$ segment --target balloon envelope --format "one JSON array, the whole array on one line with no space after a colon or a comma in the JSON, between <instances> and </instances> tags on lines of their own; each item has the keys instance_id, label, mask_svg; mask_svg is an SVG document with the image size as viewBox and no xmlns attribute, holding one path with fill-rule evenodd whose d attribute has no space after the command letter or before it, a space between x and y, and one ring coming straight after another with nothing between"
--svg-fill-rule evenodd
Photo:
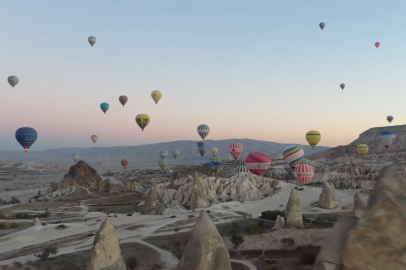
<instances>
[{"instance_id":1,"label":"balloon envelope","mask_svg":"<svg viewBox=\"0 0 406 270\"><path fill-rule=\"evenodd\" d=\"M205 146L204 142L198 142L197 146L200 148L201 147L205 147Z\"/></svg>"},{"instance_id":2,"label":"balloon envelope","mask_svg":"<svg viewBox=\"0 0 406 270\"><path fill-rule=\"evenodd\" d=\"M222 164L222 160L220 158L216 157L212 158L211 157L210 162L214 165L214 169L217 170Z\"/></svg>"},{"instance_id":3,"label":"balloon envelope","mask_svg":"<svg viewBox=\"0 0 406 270\"><path fill-rule=\"evenodd\" d=\"M375 45L376 48L379 48L380 46L380 42L376 42Z\"/></svg>"},{"instance_id":4,"label":"balloon envelope","mask_svg":"<svg viewBox=\"0 0 406 270\"><path fill-rule=\"evenodd\" d=\"M345 84L340 84L341 89L343 90L345 88Z\"/></svg>"},{"instance_id":5,"label":"balloon envelope","mask_svg":"<svg viewBox=\"0 0 406 270\"><path fill-rule=\"evenodd\" d=\"M215 147L210 150L210 151L213 156L217 155L218 153L218 149Z\"/></svg>"},{"instance_id":6,"label":"balloon envelope","mask_svg":"<svg viewBox=\"0 0 406 270\"><path fill-rule=\"evenodd\" d=\"M127 166L128 166L129 162L127 159L122 159L121 161L121 165L122 165L125 170Z\"/></svg>"},{"instance_id":7,"label":"balloon envelope","mask_svg":"<svg viewBox=\"0 0 406 270\"><path fill-rule=\"evenodd\" d=\"M93 46L97 41L97 40L94 36L90 36L88 39L88 41L92 47L93 47Z\"/></svg>"},{"instance_id":8,"label":"balloon envelope","mask_svg":"<svg viewBox=\"0 0 406 270\"><path fill-rule=\"evenodd\" d=\"M149 115L145 114L138 114L135 119L136 122L142 130L143 131L145 127L149 124L150 120L150 119Z\"/></svg>"},{"instance_id":9,"label":"balloon envelope","mask_svg":"<svg viewBox=\"0 0 406 270\"><path fill-rule=\"evenodd\" d=\"M172 149L172 154L175 159L178 159L176 158L180 155L180 151L178 149L174 149L173 151Z\"/></svg>"},{"instance_id":10,"label":"balloon envelope","mask_svg":"<svg viewBox=\"0 0 406 270\"><path fill-rule=\"evenodd\" d=\"M367 154L369 150L368 145L364 144L359 144L356 149L358 154L362 157L363 157Z\"/></svg>"},{"instance_id":11,"label":"balloon envelope","mask_svg":"<svg viewBox=\"0 0 406 270\"><path fill-rule=\"evenodd\" d=\"M324 21L323 23L322 21L319 25L319 26L321 29L322 31L324 29L325 25Z\"/></svg>"},{"instance_id":12,"label":"balloon envelope","mask_svg":"<svg viewBox=\"0 0 406 270\"><path fill-rule=\"evenodd\" d=\"M166 167L168 166L168 161L165 159L160 159L158 162L158 164L161 168L162 170Z\"/></svg>"},{"instance_id":13,"label":"balloon envelope","mask_svg":"<svg viewBox=\"0 0 406 270\"><path fill-rule=\"evenodd\" d=\"M249 170L252 173L261 176L263 176L268 169L269 169L271 162L271 160L268 154L261 152L254 152L249 154L246 158L246 166Z\"/></svg>"},{"instance_id":14,"label":"balloon envelope","mask_svg":"<svg viewBox=\"0 0 406 270\"><path fill-rule=\"evenodd\" d=\"M77 161L79 158L80 157L79 154L73 154L72 157L75 162L77 162Z\"/></svg>"},{"instance_id":15,"label":"balloon envelope","mask_svg":"<svg viewBox=\"0 0 406 270\"><path fill-rule=\"evenodd\" d=\"M119 98L119 102L122 104L123 108L124 106L127 102L128 100L127 96L123 95L122 94Z\"/></svg>"},{"instance_id":16,"label":"balloon envelope","mask_svg":"<svg viewBox=\"0 0 406 270\"><path fill-rule=\"evenodd\" d=\"M13 89L18 83L19 81L19 78L16 76L9 76L8 79L9 84L12 86Z\"/></svg>"},{"instance_id":17,"label":"balloon envelope","mask_svg":"<svg viewBox=\"0 0 406 270\"><path fill-rule=\"evenodd\" d=\"M104 102L100 104L100 107L103 112L106 113L109 108L109 104L105 102Z\"/></svg>"},{"instance_id":18,"label":"balloon envelope","mask_svg":"<svg viewBox=\"0 0 406 270\"><path fill-rule=\"evenodd\" d=\"M299 164L295 169L294 171L294 175L297 181L303 184L307 184L310 183L313 177L314 173L314 169L311 165L307 164Z\"/></svg>"},{"instance_id":19,"label":"balloon envelope","mask_svg":"<svg viewBox=\"0 0 406 270\"><path fill-rule=\"evenodd\" d=\"M98 138L98 136L97 135L93 135L92 134L91 139L95 144L97 142Z\"/></svg>"},{"instance_id":20,"label":"balloon envelope","mask_svg":"<svg viewBox=\"0 0 406 270\"><path fill-rule=\"evenodd\" d=\"M16 139L24 149L26 153L29 149L34 144L37 139L38 135L36 130L30 127L20 127L15 133L15 137Z\"/></svg>"},{"instance_id":21,"label":"balloon envelope","mask_svg":"<svg viewBox=\"0 0 406 270\"><path fill-rule=\"evenodd\" d=\"M234 159L238 159L242 153L243 151L243 145L239 143L234 143L229 146L229 149L231 155L232 155Z\"/></svg>"},{"instance_id":22,"label":"balloon envelope","mask_svg":"<svg viewBox=\"0 0 406 270\"><path fill-rule=\"evenodd\" d=\"M390 124L392 122L394 118L392 117L394 116L387 116L387 120Z\"/></svg>"},{"instance_id":23,"label":"balloon envelope","mask_svg":"<svg viewBox=\"0 0 406 270\"><path fill-rule=\"evenodd\" d=\"M241 166L237 166L235 169L235 174L242 173L247 173L249 172L248 168L244 165L239 165Z\"/></svg>"},{"instance_id":24,"label":"balloon envelope","mask_svg":"<svg viewBox=\"0 0 406 270\"><path fill-rule=\"evenodd\" d=\"M162 93L158 90L155 90L153 91L152 91L151 95L152 99L156 102L157 105L159 101L162 97Z\"/></svg>"},{"instance_id":25,"label":"balloon envelope","mask_svg":"<svg viewBox=\"0 0 406 270\"><path fill-rule=\"evenodd\" d=\"M389 130L383 130L385 131L381 131L379 136L380 138L381 143L386 149L392 144L395 139L395 133Z\"/></svg>"},{"instance_id":26,"label":"balloon envelope","mask_svg":"<svg viewBox=\"0 0 406 270\"><path fill-rule=\"evenodd\" d=\"M307 132L306 137L306 139L310 146L314 149L321 139L321 135L318 131L314 130Z\"/></svg>"},{"instance_id":27,"label":"balloon envelope","mask_svg":"<svg viewBox=\"0 0 406 270\"><path fill-rule=\"evenodd\" d=\"M292 169L296 167L301 161L304 156L304 152L302 148L300 146L296 145L292 145L284 149L283 154L283 155L285 162L287 162Z\"/></svg>"},{"instance_id":28,"label":"balloon envelope","mask_svg":"<svg viewBox=\"0 0 406 270\"><path fill-rule=\"evenodd\" d=\"M161 150L159 153L159 155L161 158L162 159L166 158L168 156L168 152L165 150Z\"/></svg>"},{"instance_id":29,"label":"balloon envelope","mask_svg":"<svg viewBox=\"0 0 406 270\"><path fill-rule=\"evenodd\" d=\"M292 174L294 169L292 169L289 165L289 163L285 161L284 164L284 168L288 174Z\"/></svg>"},{"instance_id":30,"label":"balloon envelope","mask_svg":"<svg viewBox=\"0 0 406 270\"><path fill-rule=\"evenodd\" d=\"M202 124L197 127L197 131L201 138L204 140L209 133L210 131L210 129L207 125L203 124Z\"/></svg>"},{"instance_id":31,"label":"balloon envelope","mask_svg":"<svg viewBox=\"0 0 406 270\"><path fill-rule=\"evenodd\" d=\"M206 151L205 152L205 147L200 147L199 146L198 151L201 155L203 157Z\"/></svg>"}]
</instances>

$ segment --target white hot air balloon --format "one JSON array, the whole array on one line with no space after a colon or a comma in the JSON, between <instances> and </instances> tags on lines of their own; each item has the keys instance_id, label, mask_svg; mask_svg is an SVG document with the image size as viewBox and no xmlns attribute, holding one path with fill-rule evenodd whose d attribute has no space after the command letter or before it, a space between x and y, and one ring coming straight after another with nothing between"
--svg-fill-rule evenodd
<instances>
[{"instance_id":1,"label":"white hot air balloon","mask_svg":"<svg viewBox=\"0 0 406 270\"><path fill-rule=\"evenodd\" d=\"M197 131L201 138L204 140L208 134L209 134L210 130L209 126L205 125L206 124L202 124L197 127Z\"/></svg>"},{"instance_id":2,"label":"white hot air balloon","mask_svg":"<svg viewBox=\"0 0 406 270\"><path fill-rule=\"evenodd\" d=\"M180 151L178 149L174 149L173 151L172 149L172 154L175 159L178 159L176 158L180 155Z\"/></svg>"},{"instance_id":3,"label":"white hot air balloon","mask_svg":"<svg viewBox=\"0 0 406 270\"><path fill-rule=\"evenodd\" d=\"M94 45L97 41L96 37L92 36L91 35L88 39L88 41L93 48Z\"/></svg>"},{"instance_id":4,"label":"white hot air balloon","mask_svg":"<svg viewBox=\"0 0 406 270\"><path fill-rule=\"evenodd\" d=\"M161 159L165 159L168 155L168 152L166 150L161 150L159 153L159 157L160 155Z\"/></svg>"},{"instance_id":5,"label":"white hot air balloon","mask_svg":"<svg viewBox=\"0 0 406 270\"><path fill-rule=\"evenodd\" d=\"M168 162L167 159L160 159L158 162L158 164L161 168L162 170L166 168L168 166Z\"/></svg>"},{"instance_id":6,"label":"white hot air balloon","mask_svg":"<svg viewBox=\"0 0 406 270\"><path fill-rule=\"evenodd\" d=\"M78 161L80 157L79 154L73 154L72 157L75 162L77 162Z\"/></svg>"},{"instance_id":7,"label":"white hot air balloon","mask_svg":"<svg viewBox=\"0 0 406 270\"><path fill-rule=\"evenodd\" d=\"M388 149L391 144L392 144L395 139L395 133L389 130L384 130L380 132L380 136L379 134L381 144L387 149Z\"/></svg>"}]
</instances>

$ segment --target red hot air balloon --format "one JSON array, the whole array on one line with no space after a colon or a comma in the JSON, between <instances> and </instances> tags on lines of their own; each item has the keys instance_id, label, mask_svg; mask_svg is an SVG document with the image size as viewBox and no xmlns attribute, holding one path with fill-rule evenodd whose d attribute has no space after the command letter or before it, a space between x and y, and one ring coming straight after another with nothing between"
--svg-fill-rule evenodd
<instances>
[{"instance_id":1,"label":"red hot air balloon","mask_svg":"<svg viewBox=\"0 0 406 270\"><path fill-rule=\"evenodd\" d=\"M314 173L314 169L311 165L302 163L298 165L297 165L293 173L297 181L303 184L307 184L310 183L313 177Z\"/></svg>"},{"instance_id":2,"label":"red hot air balloon","mask_svg":"<svg viewBox=\"0 0 406 270\"><path fill-rule=\"evenodd\" d=\"M375 45L376 48L378 49L380 46L380 42L376 42Z\"/></svg>"},{"instance_id":3,"label":"red hot air balloon","mask_svg":"<svg viewBox=\"0 0 406 270\"><path fill-rule=\"evenodd\" d=\"M125 104L126 104L128 100L127 96L123 95L119 97L119 101L123 106L123 108Z\"/></svg>"},{"instance_id":4,"label":"red hot air balloon","mask_svg":"<svg viewBox=\"0 0 406 270\"><path fill-rule=\"evenodd\" d=\"M234 143L229 146L229 148L230 154L235 158L233 159L238 159L238 157L242 154L243 150L243 148L242 144L238 143Z\"/></svg>"},{"instance_id":5,"label":"red hot air balloon","mask_svg":"<svg viewBox=\"0 0 406 270\"><path fill-rule=\"evenodd\" d=\"M127 166L128 166L129 162L127 159L122 159L121 161L121 165L122 165L125 170Z\"/></svg>"},{"instance_id":6,"label":"red hot air balloon","mask_svg":"<svg viewBox=\"0 0 406 270\"><path fill-rule=\"evenodd\" d=\"M252 173L261 176L263 176L268 169L269 169L271 162L271 160L268 154L261 152L253 152L255 153L250 153L246 158L246 166L249 170Z\"/></svg>"}]
</instances>

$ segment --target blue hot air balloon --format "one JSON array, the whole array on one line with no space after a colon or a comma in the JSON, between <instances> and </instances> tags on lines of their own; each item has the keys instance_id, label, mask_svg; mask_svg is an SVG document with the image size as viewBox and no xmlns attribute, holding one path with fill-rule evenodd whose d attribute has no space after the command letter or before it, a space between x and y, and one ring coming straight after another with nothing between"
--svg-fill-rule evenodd
<instances>
[{"instance_id":1,"label":"blue hot air balloon","mask_svg":"<svg viewBox=\"0 0 406 270\"><path fill-rule=\"evenodd\" d=\"M100 104L100 107L103 112L106 113L109 108L109 104L104 102Z\"/></svg>"},{"instance_id":2,"label":"blue hot air balloon","mask_svg":"<svg viewBox=\"0 0 406 270\"><path fill-rule=\"evenodd\" d=\"M220 158L216 157L212 158L211 157L210 162L214 165L214 169L217 170L222 164L222 160Z\"/></svg>"},{"instance_id":3,"label":"blue hot air balloon","mask_svg":"<svg viewBox=\"0 0 406 270\"><path fill-rule=\"evenodd\" d=\"M381 131L379 136L380 138L381 144L384 145L385 148L388 149L388 147L392 144L395 139L395 133L389 130L384 130L382 131Z\"/></svg>"},{"instance_id":4,"label":"blue hot air balloon","mask_svg":"<svg viewBox=\"0 0 406 270\"><path fill-rule=\"evenodd\" d=\"M212 163L206 163L202 166L206 167L210 167L208 168L214 169L215 167L216 166Z\"/></svg>"},{"instance_id":5,"label":"blue hot air balloon","mask_svg":"<svg viewBox=\"0 0 406 270\"><path fill-rule=\"evenodd\" d=\"M198 142L197 146L200 148L202 147L206 147L205 146L204 142Z\"/></svg>"},{"instance_id":6,"label":"blue hot air balloon","mask_svg":"<svg viewBox=\"0 0 406 270\"><path fill-rule=\"evenodd\" d=\"M204 156L205 152L206 152L204 147L200 147L198 150L202 157Z\"/></svg>"},{"instance_id":7,"label":"blue hot air balloon","mask_svg":"<svg viewBox=\"0 0 406 270\"><path fill-rule=\"evenodd\" d=\"M34 144L37 139L38 135L36 130L32 128L28 127L22 127L18 129L15 134L16 139L24 149L26 153L28 151L30 147Z\"/></svg>"}]
</instances>

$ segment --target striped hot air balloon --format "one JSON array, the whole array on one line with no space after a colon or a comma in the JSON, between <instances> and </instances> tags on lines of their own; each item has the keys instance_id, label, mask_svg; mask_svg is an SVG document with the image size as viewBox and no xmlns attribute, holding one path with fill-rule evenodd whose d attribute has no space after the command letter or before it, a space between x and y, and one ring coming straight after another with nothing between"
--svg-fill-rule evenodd
<instances>
[{"instance_id":1,"label":"striped hot air balloon","mask_svg":"<svg viewBox=\"0 0 406 270\"><path fill-rule=\"evenodd\" d=\"M243 151L243 147L242 144L238 143L232 143L229 147L230 154L232 155L235 160L239 158Z\"/></svg>"},{"instance_id":2,"label":"striped hot air balloon","mask_svg":"<svg viewBox=\"0 0 406 270\"><path fill-rule=\"evenodd\" d=\"M127 166L128 166L129 162L127 159L122 159L121 161L121 165L122 165L125 170Z\"/></svg>"},{"instance_id":3,"label":"striped hot air balloon","mask_svg":"<svg viewBox=\"0 0 406 270\"><path fill-rule=\"evenodd\" d=\"M368 152L369 150L368 145L364 144L359 144L356 149L358 154L362 157L364 158L364 157Z\"/></svg>"},{"instance_id":4,"label":"striped hot air balloon","mask_svg":"<svg viewBox=\"0 0 406 270\"><path fill-rule=\"evenodd\" d=\"M244 165L240 165L242 166L237 166L235 169L235 174L242 173L247 173L249 172L248 168Z\"/></svg>"},{"instance_id":5,"label":"striped hot air balloon","mask_svg":"<svg viewBox=\"0 0 406 270\"><path fill-rule=\"evenodd\" d=\"M296 145L292 145L288 147L283 151L283 153L284 161L288 163L291 168L294 169L302 160L304 156L304 152L302 148L300 146Z\"/></svg>"},{"instance_id":6,"label":"striped hot air balloon","mask_svg":"<svg viewBox=\"0 0 406 270\"><path fill-rule=\"evenodd\" d=\"M159 157L160 155L161 159L165 159L168 155L168 152L166 150L161 150L159 153Z\"/></svg>"},{"instance_id":7,"label":"striped hot air balloon","mask_svg":"<svg viewBox=\"0 0 406 270\"><path fill-rule=\"evenodd\" d=\"M97 135L93 135L92 134L91 139L93 142L94 143L96 143L98 140L98 136Z\"/></svg>"},{"instance_id":8,"label":"striped hot air balloon","mask_svg":"<svg viewBox=\"0 0 406 270\"><path fill-rule=\"evenodd\" d=\"M254 152L249 154L246 158L246 166L249 170L252 173L261 176L263 176L268 169L269 169L271 162L271 160L268 154L261 152Z\"/></svg>"},{"instance_id":9,"label":"striped hot air balloon","mask_svg":"<svg viewBox=\"0 0 406 270\"><path fill-rule=\"evenodd\" d=\"M212 158L211 157L210 162L214 165L214 169L217 170L218 170L218 169L222 164L222 160L220 158L216 157Z\"/></svg>"},{"instance_id":10,"label":"striped hot air balloon","mask_svg":"<svg viewBox=\"0 0 406 270\"><path fill-rule=\"evenodd\" d=\"M310 146L314 149L321 139L321 133L315 130L310 130L312 131L307 132L306 137L306 139Z\"/></svg>"},{"instance_id":11,"label":"striped hot air balloon","mask_svg":"<svg viewBox=\"0 0 406 270\"><path fill-rule=\"evenodd\" d=\"M295 168L294 173L293 173L297 181L303 184L307 184L310 183L313 177L314 173L314 169L311 165L307 164L300 164Z\"/></svg>"},{"instance_id":12,"label":"striped hot air balloon","mask_svg":"<svg viewBox=\"0 0 406 270\"><path fill-rule=\"evenodd\" d=\"M200 136L203 140L206 138L210 131L210 130L209 126L205 125L206 124L202 124L197 127L197 131Z\"/></svg>"},{"instance_id":13,"label":"striped hot air balloon","mask_svg":"<svg viewBox=\"0 0 406 270\"><path fill-rule=\"evenodd\" d=\"M124 106L127 102L128 100L127 96L123 95L119 97L119 101L122 105L124 108Z\"/></svg>"},{"instance_id":14,"label":"striped hot air balloon","mask_svg":"<svg viewBox=\"0 0 406 270\"><path fill-rule=\"evenodd\" d=\"M199 146L198 151L201 155L203 157L204 156L206 152L205 147L200 147Z\"/></svg>"},{"instance_id":15,"label":"striped hot air balloon","mask_svg":"<svg viewBox=\"0 0 406 270\"><path fill-rule=\"evenodd\" d=\"M388 149L388 147L392 144L395 139L395 133L389 130L384 130L382 131L381 131L379 136L380 138L381 144L384 145L385 148Z\"/></svg>"}]
</instances>

